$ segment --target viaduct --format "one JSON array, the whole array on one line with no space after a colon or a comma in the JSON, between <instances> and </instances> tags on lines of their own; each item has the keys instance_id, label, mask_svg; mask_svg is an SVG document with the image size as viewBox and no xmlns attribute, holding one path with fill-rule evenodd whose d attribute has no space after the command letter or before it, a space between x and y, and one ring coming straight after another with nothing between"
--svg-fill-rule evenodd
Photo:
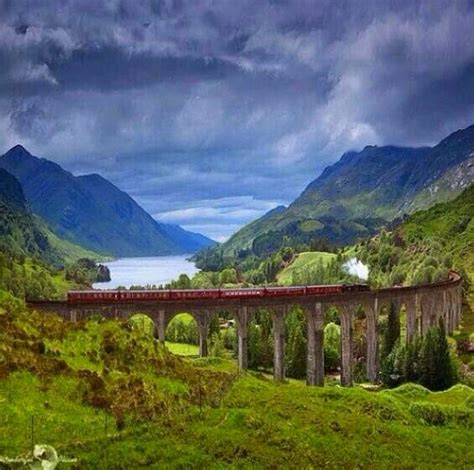
<instances>
[{"instance_id":1,"label":"viaduct","mask_svg":"<svg viewBox=\"0 0 474 470\"><path fill-rule=\"evenodd\" d=\"M406 340L411 343L416 335L424 335L428 329L443 320L448 335L459 326L461 311L461 278L457 273L451 272L448 280L434 284L322 295L314 295L268 298L162 301L112 301L97 303L76 303L69 301L37 301L28 303L30 308L39 311L57 313L66 320L77 321L85 319L92 313L101 313L104 317L125 319L138 312L147 314L154 320L159 340L164 343L166 326L177 313L187 312L193 316L198 326L200 356L207 356L209 324L213 315L225 311L234 315L238 336L238 364L241 369L246 369L248 361L248 325L255 311L264 308L271 313L273 324L274 348L274 379L281 380L285 379L284 358L285 344L284 321L290 307L297 305L304 310L307 324L307 385L324 385L324 321L327 308L334 307L339 311L341 327L341 384L349 387L353 382L353 362L352 321L357 311L362 307L366 317L367 365L367 378L376 383L378 375L378 320L381 309L394 304L399 311L403 305L406 312Z\"/></svg>"}]
</instances>

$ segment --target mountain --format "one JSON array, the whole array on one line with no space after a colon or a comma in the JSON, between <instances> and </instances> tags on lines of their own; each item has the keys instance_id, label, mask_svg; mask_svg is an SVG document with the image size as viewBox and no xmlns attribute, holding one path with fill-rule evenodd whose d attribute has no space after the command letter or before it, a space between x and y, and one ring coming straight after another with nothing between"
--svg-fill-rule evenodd
<instances>
[{"instance_id":1,"label":"mountain","mask_svg":"<svg viewBox=\"0 0 474 470\"><path fill-rule=\"evenodd\" d=\"M0 168L0 252L16 257L21 256L33 256L47 262L51 262L55 260L55 255L53 250L50 245L46 236L40 229L36 223L33 215L29 209L20 183L16 178L5 170Z\"/></svg>"},{"instance_id":2,"label":"mountain","mask_svg":"<svg viewBox=\"0 0 474 470\"><path fill-rule=\"evenodd\" d=\"M418 211L411 215L390 232L385 231L355 247L356 256L369 266L369 282L376 287L383 287L403 284L408 285L428 283L445 278L448 270L453 269L474 280L474 183L455 198L449 201L436 204L428 209Z\"/></svg>"},{"instance_id":3,"label":"mountain","mask_svg":"<svg viewBox=\"0 0 474 470\"><path fill-rule=\"evenodd\" d=\"M474 281L474 184L472 184L455 198L449 201L436 204L428 209L417 211L395 229L395 235L409 244L430 246L439 252L439 256L451 256L454 262L454 267L464 269ZM422 256L426 254L426 250L419 249L418 251ZM413 254L417 250L407 250Z\"/></svg>"},{"instance_id":4,"label":"mountain","mask_svg":"<svg viewBox=\"0 0 474 470\"><path fill-rule=\"evenodd\" d=\"M99 175L95 174L80 176L75 176L57 164L42 158L35 157L18 144L0 158L0 166L16 176L22 185L27 199L33 211L46 221L54 232L61 238L94 251L115 256L146 256L190 253L215 243L206 237L185 231L174 226L158 223L127 194Z\"/></svg>"},{"instance_id":5,"label":"mountain","mask_svg":"<svg viewBox=\"0 0 474 470\"><path fill-rule=\"evenodd\" d=\"M455 197L474 181L474 125L455 132L433 147L414 148L391 146L367 146L361 152L352 151L345 153L338 162L324 170L319 177L312 181L298 198L285 209L279 208L244 227L218 248L224 257L236 256L243 250L251 250L264 237L271 238L272 246L282 245L284 236L296 235L297 241L305 242L308 237L327 239L334 244L350 243L363 236L367 236L383 224L405 215Z\"/></svg>"},{"instance_id":6,"label":"mountain","mask_svg":"<svg viewBox=\"0 0 474 470\"><path fill-rule=\"evenodd\" d=\"M181 226L174 224L166 224L157 222L165 233L174 241L179 244L186 247L186 253L194 253L204 248L214 246L215 242L209 238L201 234L183 229Z\"/></svg>"}]
</instances>

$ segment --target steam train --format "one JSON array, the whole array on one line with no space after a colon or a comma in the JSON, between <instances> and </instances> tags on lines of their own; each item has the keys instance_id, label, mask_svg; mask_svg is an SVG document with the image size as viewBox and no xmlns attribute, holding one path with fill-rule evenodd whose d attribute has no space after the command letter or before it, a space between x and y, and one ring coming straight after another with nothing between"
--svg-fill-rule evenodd
<instances>
[{"instance_id":1,"label":"steam train","mask_svg":"<svg viewBox=\"0 0 474 470\"><path fill-rule=\"evenodd\" d=\"M67 295L68 302L81 303L98 303L114 301L126 302L131 301L179 301L248 299L283 297L313 296L335 294L350 292L367 291L371 289L365 284L348 285L338 284L336 285L315 285L305 286L246 288L228 289L184 289L138 290L91 290L69 291Z\"/></svg>"}]
</instances>

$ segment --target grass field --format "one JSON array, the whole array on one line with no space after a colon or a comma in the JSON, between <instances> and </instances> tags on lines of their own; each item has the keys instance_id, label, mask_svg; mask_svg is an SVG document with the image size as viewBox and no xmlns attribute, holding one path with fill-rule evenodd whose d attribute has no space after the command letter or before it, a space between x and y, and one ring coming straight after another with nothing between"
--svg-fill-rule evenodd
<instances>
[{"instance_id":1,"label":"grass field","mask_svg":"<svg viewBox=\"0 0 474 470\"><path fill-rule=\"evenodd\" d=\"M197 356L199 353L199 347L196 345L181 343L176 343L167 341L166 346L169 351L174 354L182 356Z\"/></svg>"},{"instance_id":2,"label":"grass field","mask_svg":"<svg viewBox=\"0 0 474 470\"><path fill-rule=\"evenodd\" d=\"M321 260L324 265L327 265L330 261L336 257L336 255L332 253L322 252L303 252L298 254L298 255L292 263L284 269L278 274L277 279L278 283L285 285L290 285L292 282L292 278L293 272L306 267L312 267L317 265Z\"/></svg>"},{"instance_id":3,"label":"grass field","mask_svg":"<svg viewBox=\"0 0 474 470\"><path fill-rule=\"evenodd\" d=\"M129 323L96 318L86 322L64 323L58 317L31 314L12 304L8 310L19 310L15 315L0 307L0 457L29 456L33 444L50 444L64 457L77 459L76 469L187 468L388 468L473 469L474 463L474 390L460 384L445 392L433 393L417 385L407 384L394 390L367 391L359 387L345 388L332 384L323 388L307 387L303 381L274 382L267 374L238 371L234 360L212 357L207 358L179 357L169 351L181 354L186 345L172 345L165 349L150 335L139 328L131 328Z\"/></svg>"},{"instance_id":4,"label":"grass field","mask_svg":"<svg viewBox=\"0 0 474 470\"><path fill-rule=\"evenodd\" d=\"M11 456L26 452L30 447L33 416L34 420L34 442L52 444L63 456L78 458L79 468L135 468L149 466L160 468L437 468L469 469L474 466L473 390L463 386L457 386L447 392L432 393L418 386L406 385L394 390L375 393L356 388L344 389L339 387L309 388L300 383L277 384L262 376L250 373L241 375L214 406L191 406L176 413L146 422L131 422L119 432L112 414L81 403L77 393L79 382L72 378L59 375L46 385L29 372L19 372L0 382L0 454ZM164 381L162 387L170 387Z\"/></svg>"}]
</instances>

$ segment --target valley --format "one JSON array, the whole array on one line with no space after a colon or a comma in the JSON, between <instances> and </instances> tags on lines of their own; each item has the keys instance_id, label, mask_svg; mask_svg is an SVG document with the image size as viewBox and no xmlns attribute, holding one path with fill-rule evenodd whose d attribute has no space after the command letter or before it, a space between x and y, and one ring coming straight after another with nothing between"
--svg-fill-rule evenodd
<instances>
[{"instance_id":1,"label":"valley","mask_svg":"<svg viewBox=\"0 0 474 470\"><path fill-rule=\"evenodd\" d=\"M449 202L440 203L382 228L372 236L338 249L326 240L308 238L310 243L290 241L284 248L262 243L263 251L245 253L217 264L215 270L198 270L182 257L137 258L108 261L98 254L56 236L45 222L32 214L14 177L3 176L3 203L8 209L9 238L17 243L8 251L27 277L16 281L28 286L33 283L33 271L42 284L22 291L3 283L0 317L4 327L0 391L2 416L0 430L13 438L2 442L1 452L16 456L26 450L31 439L45 439L63 456L78 458L85 469L100 460L106 468L112 465L134 465L138 462L179 461L186 465L238 458L243 465L281 465L285 458L285 444L301 451L301 466L310 458L324 466L339 466L356 457L367 464L375 457L379 465L393 464L393 452L398 438L408 439L414 444L396 456L399 466L418 461L448 468L453 455L460 466L472 461L469 442L472 438L472 353L468 352L474 335L470 280L473 273L473 185ZM451 268L465 275L465 303L461 326L449 341L450 356L456 358L456 385L443 392L431 392L421 384L403 384L405 378L385 383L384 374L404 374L386 353L391 309L381 309L379 354L386 354L375 390L367 393L365 342L366 318L357 314L353 319L354 377L356 384L353 390L340 390L342 325L337 310L328 310L324 324L325 391L307 389L300 380L305 377L308 334L301 308L291 307L283 324L286 341L284 363L287 378L280 385L270 378L274 372L272 320L268 309L257 310L248 326L248 370L236 369L238 336L230 315L223 310L209 323L208 357L200 357L199 328L192 316L177 315L165 330L165 346L153 339L156 327L147 315L136 315L127 321L107 320L98 313L72 325L50 314L27 312L21 298L61 298L69 289L90 285L95 281L85 272L76 271L83 259L96 259L108 265L114 286L149 288L153 285L182 289L237 288L263 285L300 285L366 282L377 288L403 284L409 286L443 280ZM383 436L377 455L360 453L358 437L364 427L378 430L373 436ZM427 438L453 441L448 461L445 452L434 454L423 443ZM214 259L220 247L197 253L197 263ZM407 328L408 310L401 308L398 319L400 335ZM152 437L168 448L164 454L150 454ZM332 452L342 435L350 444L345 454ZM228 442L209 433L215 427L233 437ZM23 399L11 402L12 391L22 390ZM288 427L284 438L280 429L283 415ZM392 354L406 354L395 341ZM24 227L38 231L26 240ZM96 428L103 429L96 438L88 437ZM18 407L37 411L18 414ZM84 424L78 428L74 424L79 416ZM307 425L303 424L308 413L313 417ZM357 277L367 269L368 279ZM124 362L133 344L134 354ZM108 282L93 285L108 289ZM415 374L409 381L424 381ZM22 435L11 431L24 428ZM75 271L74 280L66 274Z\"/></svg>"},{"instance_id":2,"label":"valley","mask_svg":"<svg viewBox=\"0 0 474 470\"><path fill-rule=\"evenodd\" d=\"M284 1L80 0L63 2L0 1L0 469L87 470L184 469L473 470L474 464L474 9L472 0L398 1Z\"/></svg>"}]
</instances>

